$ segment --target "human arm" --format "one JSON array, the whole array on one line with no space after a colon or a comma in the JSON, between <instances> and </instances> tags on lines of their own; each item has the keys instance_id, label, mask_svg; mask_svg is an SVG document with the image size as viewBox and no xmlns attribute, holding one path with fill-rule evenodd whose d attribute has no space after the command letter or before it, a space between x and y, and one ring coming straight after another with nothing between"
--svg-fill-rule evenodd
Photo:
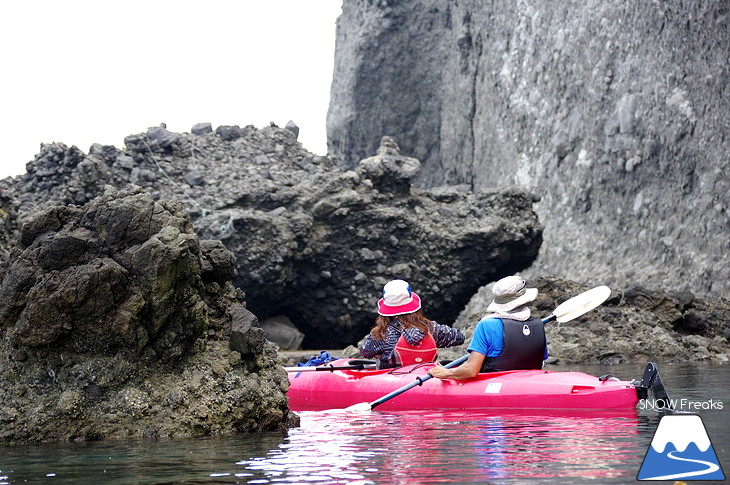
<instances>
[{"instance_id":1,"label":"human arm","mask_svg":"<svg viewBox=\"0 0 730 485\"><path fill-rule=\"evenodd\" d=\"M452 368L446 368L437 363L428 373L435 377L442 379L451 379L462 380L475 377L481 369L482 364L485 358L483 354L475 351L471 351L467 361L459 366Z\"/></svg>"},{"instance_id":2,"label":"human arm","mask_svg":"<svg viewBox=\"0 0 730 485\"><path fill-rule=\"evenodd\" d=\"M382 353L387 347L387 339L383 340L374 338L372 334L368 334L364 342L359 346L360 355L365 358L371 358L376 356Z\"/></svg>"},{"instance_id":3,"label":"human arm","mask_svg":"<svg viewBox=\"0 0 730 485\"><path fill-rule=\"evenodd\" d=\"M437 347L441 348L454 346L463 344L466 338L460 330L445 325L439 324L434 321L433 324L433 336L436 343Z\"/></svg>"},{"instance_id":4,"label":"human arm","mask_svg":"<svg viewBox=\"0 0 730 485\"><path fill-rule=\"evenodd\" d=\"M437 364L429 373L434 377L443 378L449 378L461 380L475 377L480 371L486 357L495 357L501 352L503 344L502 337L502 320L490 318L481 320L475 329L474 334L468 348L470 355L466 362L460 366L451 369L447 369Z\"/></svg>"}]
</instances>

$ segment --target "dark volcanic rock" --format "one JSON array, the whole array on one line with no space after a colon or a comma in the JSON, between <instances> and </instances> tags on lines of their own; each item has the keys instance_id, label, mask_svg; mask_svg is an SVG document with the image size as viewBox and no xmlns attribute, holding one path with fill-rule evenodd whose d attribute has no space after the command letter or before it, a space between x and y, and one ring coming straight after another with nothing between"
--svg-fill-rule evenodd
<instances>
[{"instance_id":1,"label":"dark volcanic rock","mask_svg":"<svg viewBox=\"0 0 730 485\"><path fill-rule=\"evenodd\" d=\"M0 353L7 358L0 359L0 403L0 443L132 437L185 436L287 428L289 422L284 371L276 367L274 347L268 344L255 316L245 308L243 294L232 286L234 257L217 241L199 241L181 204L158 200L137 188L120 194L109 186L103 195L82 206L52 206L29 218L10 257L11 263L0 270Z\"/></svg>"},{"instance_id":2,"label":"dark volcanic rock","mask_svg":"<svg viewBox=\"0 0 730 485\"><path fill-rule=\"evenodd\" d=\"M387 279L406 278L429 299L433 318L448 324L478 288L497 277L528 267L537 255L541 241L541 227L532 206L538 200L528 192L513 188L473 193L458 185L431 190L411 189L411 180L419 175L420 161L400 154L396 141L385 136L376 156L365 159L352 171L339 170L329 158L315 156L303 149L291 130L270 126L263 129L224 127L198 135L183 133L170 137L162 126L125 138L126 151L95 145L88 156L61 144L45 145L23 177L2 181L18 214L16 223L29 221L37 208L50 203L66 204L96 197L105 183L120 188L136 183L155 198L175 199L187 209L196 232L207 240L220 240L235 256L235 268L225 261L215 266L233 274L234 284L246 292L248 308L260 319L285 314L306 336L304 347L327 348L354 343L372 324L377 297ZM99 178L84 184L78 182L93 172ZM202 270L205 275L210 271L204 258ZM55 167L60 185L53 185ZM210 274L214 280L226 277ZM216 259L219 250L209 254Z\"/></svg>"},{"instance_id":3,"label":"dark volcanic rock","mask_svg":"<svg viewBox=\"0 0 730 485\"><path fill-rule=\"evenodd\" d=\"M274 209L231 209L224 214L210 216L197 221L199 231L211 238L220 227L230 227L220 237L238 258L236 283L250 296L249 307L261 318L284 313L307 335L304 346L330 348L350 344L372 325L375 303L384 283L395 277L407 278L429 300L433 318L446 322L459 311L479 286L502 274L527 267L535 256L541 240L539 224L532 210L533 196L518 189L476 194L453 188L425 191L410 190L409 180L417 171L418 161L400 156L393 141L385 139L392 153L364 160L355 171L331 172L310 188L283 191L290 198Z\"/></svg>"},{"instance_id":4,"label":"dark volcanic rock","mask_svg":"<svg viewBox=\"0 0 730 485\"><path fill-rule=\"evenodd\" d=\"M543 247L532 274L551 274L590 284L637 285L688 290L700 295L726 296L730 287L730 216L726 194L730 193L730 105L727 101L730 70L730 8L726 2L696 2L570 1L490 2L431 0L396 2L345 0L338 23L334 72L327 123L329 152L346 168L355 167L359 160L375 151L383 133L397 138L403 153L418 158L424 167L413 183L423 187L467 183L473 190L516 185L541 195L537 210L545 226Z\"/></svg>"},{"instance_id":5,"label":"dark volcanic rock","mask_svg":"<svg viewBox=\"0 0 730 485\"><path fill-rule=\"evenodd\" d=\"M689 292L675 293L638 287L632 287L624 290L615 290L603 305L570 322L546 324L546 328L551 360L563 363L593 363L610 364L655 361L662 363L691 361L730 362L730 349L727 336L723 333L730 323L730 301L726 299L711 299L696 297ZM527 283L539 289L538 297L530 306L534 316L547 317L560 303L589 289L589 287L557 278L541 277ZM492 297L490 285L481 289L471 300L454 325L465 333L468 342L479 319L485 314ZM455 353L464 352L465 348Z\"/></svg>"},{"instance_id":6,"label":"dark volcanic rock","mask_svg":"<svg viewBox=\"0 0 730 485\"><path fill-rule=\"evenodd\" d=\"M51 345L62 351L104 353L124 348L138 354L147 349L163 360L170 360L183 354L202 333L206 318L203 301L196 289L200 272L200 252L198 240L182 207L153 201L148 193L119 198L112 192L84 206L51 207L23 226L19 245L5 274L0 291L0 321L14 324L7 335L23 346L32 347Z\"/></svg>"}]
</instances>

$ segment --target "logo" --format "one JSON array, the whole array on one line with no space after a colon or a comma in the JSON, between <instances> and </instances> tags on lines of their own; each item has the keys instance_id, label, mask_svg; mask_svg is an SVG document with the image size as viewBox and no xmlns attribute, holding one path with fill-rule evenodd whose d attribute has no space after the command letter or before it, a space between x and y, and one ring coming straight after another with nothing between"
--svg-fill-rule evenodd
<instances>
[{"instance_id":1,"label":"logo","mask_svg":"<svg viewBox=\"0 0 730 485\"><path fill-rule=\"evenodd\" d=\"M650 410L657 411L668 408L681 411L692 412L697 412L703 410L723 410L724 406L723 401L711 399L704 401L691 401L685 398L679 399L641 399L638 404L638 408L642 410Z\"/></svg>"},{"instance_id":2,"label":"logo","mask_svg":"<svg viewBox=\"0 0 730 485\"><path fill-rule=\"evenodd\" d=\"M724 480L725 476L717 458L713 447L700 416L696 415L665 415L661 419L653 437L637 476L637 480L672 480L679 479Z\"/></svg>"},{"instance_id":3,"label":"logo","mask_svg":"<svg viewBox=\"0 0 730 485\"><path fill-rule=\"evenodd\" d=\"M529 326L525 324L523 327L523 333L525 336L529 336L531 332L530 328Z\"/></svg>"}]
</instances>

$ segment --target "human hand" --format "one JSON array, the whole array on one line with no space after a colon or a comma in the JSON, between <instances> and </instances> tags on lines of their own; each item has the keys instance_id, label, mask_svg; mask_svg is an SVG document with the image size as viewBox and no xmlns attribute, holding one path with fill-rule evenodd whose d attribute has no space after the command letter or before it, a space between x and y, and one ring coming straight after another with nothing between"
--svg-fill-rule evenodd
<instances>
[{"instance_id":1,"label":"human hand","mask_svg":"<svg viewBox=\"0 0 730 485\"><path fill-rule=\"evenodd\" d=\"M442 379L447 377L449 370L442 366L440 363L436 362L434 366L428 373L434 377Z\"/></svg>"}]
</instances>

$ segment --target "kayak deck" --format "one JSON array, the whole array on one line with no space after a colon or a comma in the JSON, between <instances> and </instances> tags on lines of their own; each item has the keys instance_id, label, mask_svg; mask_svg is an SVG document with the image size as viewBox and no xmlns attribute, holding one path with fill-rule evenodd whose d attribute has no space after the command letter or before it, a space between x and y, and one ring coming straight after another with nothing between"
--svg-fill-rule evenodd
<instances>
[{"instance_id":1,"label":"kayak deck","mask_svg":"<svg viewBox=\"0 0 730 485\"><path fill-rule=\"evenodd\" d=\"M380 405L380 410L431 409L544 408L569 409L602 409L633 408L639 403L635 387L629 381L600 380L596 377L580 372L561 372L541 370L516 370L502 372L482 373L472 379L461 381L449 379L429 379ZM324 372L289 372L290 387L287 394L290 407L293 411L335 409L344 408L363 402L371 402L426 375L434 364L428 363L381 370L336 370ZM335 366L346 365L347 359L327 363Z\"/></svg>"}]
</instances>

